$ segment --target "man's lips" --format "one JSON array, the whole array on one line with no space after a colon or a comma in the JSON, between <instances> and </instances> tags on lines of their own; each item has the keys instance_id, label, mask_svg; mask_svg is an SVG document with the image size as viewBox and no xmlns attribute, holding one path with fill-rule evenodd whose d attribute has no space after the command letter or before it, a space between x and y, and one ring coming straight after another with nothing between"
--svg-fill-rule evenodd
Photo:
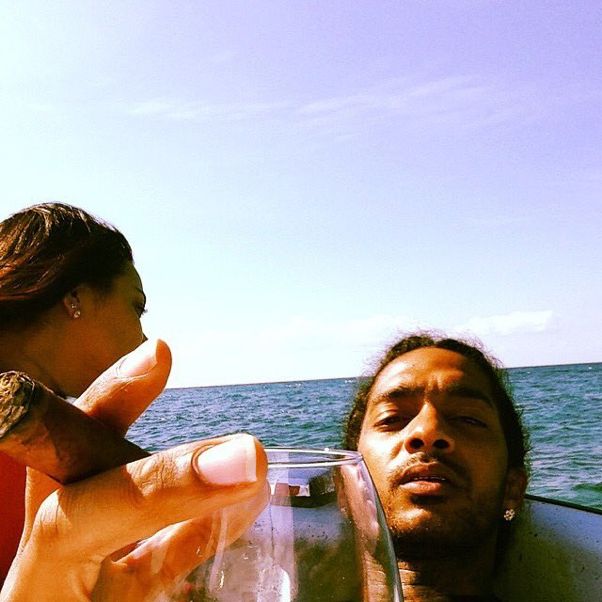
<instances>
[{"instance_id":1,"label":"man's lips","mask_svg":"<svg viewBox=\"0 0 602 602\"><path fill-rule=\"evenodd\" d=\"M437 463L421 463L411 465L403 471L398 483L403 489L417 495L442 495L450 488L456 488L461 485L460 480L455 472L441 464Z\"/></svg>"}]
</instances>

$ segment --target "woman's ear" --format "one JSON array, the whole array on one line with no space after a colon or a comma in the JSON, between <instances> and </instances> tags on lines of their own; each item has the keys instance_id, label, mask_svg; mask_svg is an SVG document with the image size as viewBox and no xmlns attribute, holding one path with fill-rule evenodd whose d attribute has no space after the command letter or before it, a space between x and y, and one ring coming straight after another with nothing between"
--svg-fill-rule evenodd
<instances>
[{"instance_id":1,"label":"woman's ear","mask_svg":"<svg viewBox=\"0 0 602 602\"><path fill-rule=\"evenodd\" d=\"M510 468L507 473L504 501L504 509L518 510L522 505L527 485L527 478L526 471L522 468Z\"/></svg>"},{"instance_id":2,"label":"woman's ear","mask_svg":"<svg viewBox=\"0 0 602 602\"><path fill-rule=\"evenodd\" d=\"M68 315L72 319L77 319L81 317L81 307L80 292L78 288L71 291L64 296L62 300L63 307L64 307Z\"/></svg>"}]
</instances>

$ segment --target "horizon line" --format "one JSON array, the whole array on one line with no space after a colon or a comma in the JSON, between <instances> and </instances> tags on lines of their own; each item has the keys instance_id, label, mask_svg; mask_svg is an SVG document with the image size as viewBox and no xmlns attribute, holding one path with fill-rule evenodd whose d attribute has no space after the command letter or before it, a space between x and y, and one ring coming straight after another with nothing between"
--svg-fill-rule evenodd
<instances>
[{"instance_id":1,"label":"horizon line","mask_svg":"<svg viewBox=\"0 0 602 602\"><path fill-rule=\"evenodd\" d=\"M369 375L364 375L360 374L355 376L336 376L330 377L308 378L289 379L270 381L251 381L245 382L182 386L167 387L165 390L172 390L198 388L208 388L225 387L246 386L269 385L299 383L335 380L355 380L369 377ZM515 370L533 368L541 368L565 366L579 366L593 364L602 364L602 360L595 361L575 362L544 364L511 366L503 366L503 370Z\"/></svg>"}]
</instances>

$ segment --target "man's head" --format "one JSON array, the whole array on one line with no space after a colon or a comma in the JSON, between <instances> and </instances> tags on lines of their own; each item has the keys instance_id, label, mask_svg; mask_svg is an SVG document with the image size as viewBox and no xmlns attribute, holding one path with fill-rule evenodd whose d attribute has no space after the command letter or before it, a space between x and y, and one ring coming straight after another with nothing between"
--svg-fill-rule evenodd
<instances>
[{"instance_id":1,"label":"man's head","mask_svg":"<svg viewBox=\"0 0 602 602\"><path fill-rule=\"evenodd\" d=\"M362 452L376 485L396 543L398 554L406 558L456 553L486 544L493 550L504 511L521 505L526 482L525 456L527 449L526 437L517 411L510 396L503 370L474 344L420 333L406 337L388 349L374 374L361 385L346 423L345 446Z\"/></svg>"}]
</instances>

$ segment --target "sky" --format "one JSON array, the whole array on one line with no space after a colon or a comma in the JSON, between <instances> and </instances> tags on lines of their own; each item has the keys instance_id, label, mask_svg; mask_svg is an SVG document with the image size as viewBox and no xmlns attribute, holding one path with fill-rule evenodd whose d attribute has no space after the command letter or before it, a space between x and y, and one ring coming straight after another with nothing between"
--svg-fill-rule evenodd
<instances>
[{"instance_id":1,"label":"sky","mask_svg":"<svg viewBox=\"0 0 602 602\"><path fill-rule=\"evenodd\" d=\"M357 376L367 371L378 352L403 331L432 328L456 335L478 337L507 367L602 361L602 195L602 4L597 0L412 0L353 2L348 0L242 1L25 1L0 1L0 218L36 202L55 200L76 204L117 226L131 243L149 301L143 323L147 336L166 339L175 357L169 387Z\"/></svg>"}]
</instances>

